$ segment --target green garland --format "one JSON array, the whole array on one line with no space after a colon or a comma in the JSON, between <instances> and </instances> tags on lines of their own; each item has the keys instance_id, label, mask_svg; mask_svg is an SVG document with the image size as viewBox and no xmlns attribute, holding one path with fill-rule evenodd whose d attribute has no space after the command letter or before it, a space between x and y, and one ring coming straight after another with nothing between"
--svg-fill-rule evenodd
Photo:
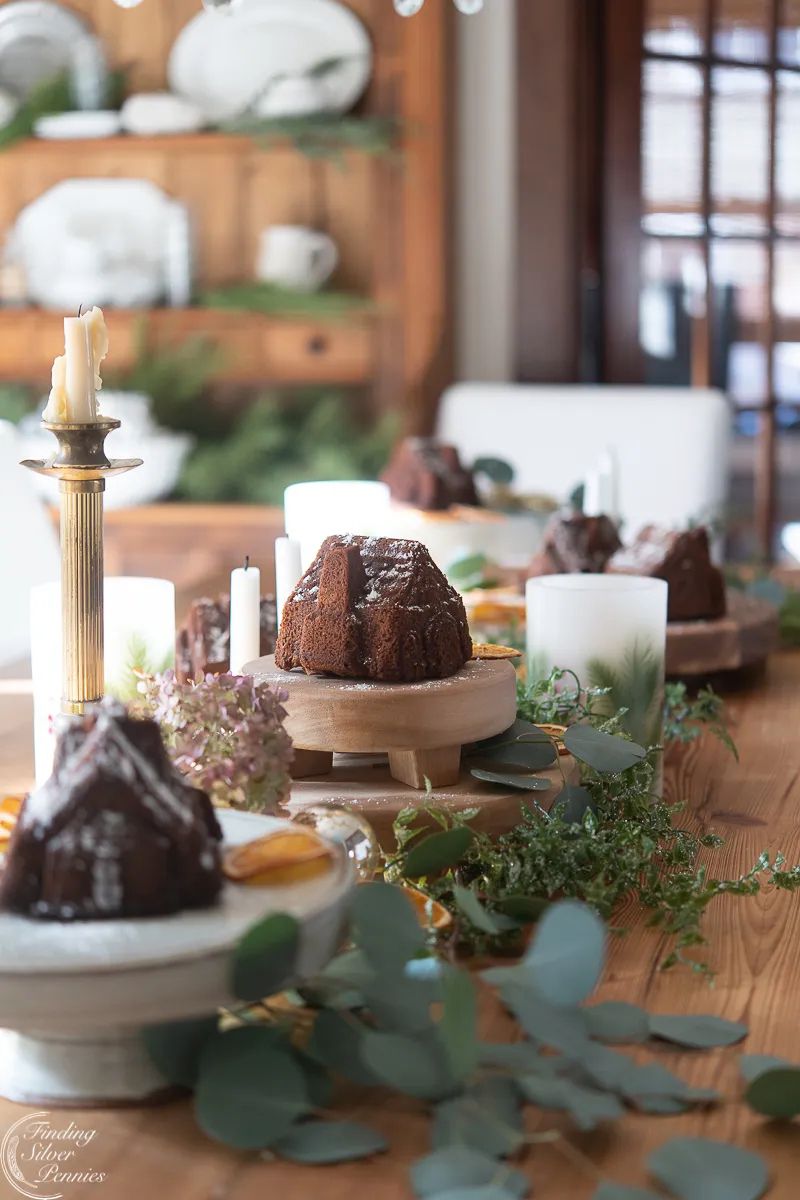
<instances>
[{"instance_id":1,"label":"green garland","mask_svg":"<svg viewBox=\"0 0 800 1200\"><path fill-rule=\"evenodd\" d=\"M438 809L406 809L396 821L395 834L400 853L388 865L389 879L408 878L459 916L457 939L466 950L479 953L513 950L520 941L520 930L479 926L459 906L459 889L473 888L489 911L506 915L522 902L541 907L554 898L568 895L585 901L609 919L628 895L650 912L650 923L664 930L673 945L661 966L666 969L682 962L696 972L710 973L707 964L686 953L706 944L701 921L710 901L723 894L755 895L764 882L786 890L800 889L800 865L787 869L782 854L772 859L765 851L749 871L737 878L717 878L696 862L701 849L719 849L723 840L713 833L696 834L675 822L684 806L669 804L652 794L655 755L652 751L619 773L597 770L583 761L580 786L565 790L547 813L536 801L521 804L521 822L497 840L473 831L457 860L444 871L429 874L418 869L408 850L424 842L432 821L444 831L471 826L478 810L455 815ZM519 717L534 724L589 722L605 733L617 733L622 713L609 720L595 711L604 691L562 687L568 672L556 671L530 688L520 687ZM691 702L683 685L672 685L667 690L666 731L669 741L692 741L707 728L735 751L722 719L722 701L708 688ZM514 776L503 776L506 789Z\"/></svg>"}]
</instances>

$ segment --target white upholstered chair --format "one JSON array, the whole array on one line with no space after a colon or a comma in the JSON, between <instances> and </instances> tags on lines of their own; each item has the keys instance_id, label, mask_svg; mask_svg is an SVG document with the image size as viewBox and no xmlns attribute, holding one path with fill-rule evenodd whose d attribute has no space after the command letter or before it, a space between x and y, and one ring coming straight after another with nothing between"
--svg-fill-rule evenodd
<instances>
[{"instance_id":1,"label":"white upholstered chair","mask_svg":"<svg viewBox=\"0 0 800 1200\"><path fill-rule=\"evenodd\" d=\"M442 397L437 424L437 436L456 445L467 463L482 455L494 455L509 461L516 469L516 484L521 490L549 493L562 500L581 482L607 448L613 448L619 465L619 506L627 537L649 522L675 527L695 521L722 517L727 497L731 419L725 399L718 391L680 388L463 383L449 388Z\"/></svg>"}]
</instances>

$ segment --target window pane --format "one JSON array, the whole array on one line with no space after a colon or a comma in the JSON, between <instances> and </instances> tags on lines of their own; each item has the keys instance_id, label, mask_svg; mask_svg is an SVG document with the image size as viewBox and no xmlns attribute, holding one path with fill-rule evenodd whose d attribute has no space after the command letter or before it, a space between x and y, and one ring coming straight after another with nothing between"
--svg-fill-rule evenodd
<instances>
[{"instance_id":1,"label":"window pane","mask_svg":"<svg viewBox=\"0 0 800 1200\"><path fill-rule=\"evenodd\" d=\"M739 406L756 406L764 403L767 396L766 354L762 342L767 312L767 248L759 242L725 241L711 243L710 266L714 300L715 353L721 360L728 392Z\"/></svg>"},{"instance_id":2,"label":"window pane","mask_svg":"<svg viewBox=\"0 0 800 1200\"><path fill-rule=\"evenodd\" d=\"M800 403L800 242L777 242L775 248L775 281L774 300L777 329L777 340L775 348L775 390L777 398L783 402Z\"/></svg>"},{"instance_id":3,"label":"window pane","mask_svg":"<svg viewBox=\"0 0 800 1200\"><path fill-rule=\"evenodd\" d=\"M718 67L712 73L711 167L712 231L721 234L748 234L765 232L767 227L766 215L768 188L769 139L769 79L766 72L754 69Z\"/></svg>"},{"instance_id":4,"label":"window pane","mask_svg":"<svg viewBox=\"0 0 800 1200\"><path fill-rule=\"evenodd\" d=\"M702 110L703 76L701 69L692 65L668 62L646 61L643 70L643 134L642 161L643 183L643 221L646 232L662 235L690 235L702 232Z\"/></svg>"},{"instance_id":5,"label":"window pane","mask_svg":"<svg viewBox=\"0 0 800 1200\"><path fill-rule=\"evenodd\" d=\"M715 54L747 62L766 62L770 57L771 0L718 0L714 45Z\"/></svg>"},{"instance_id":6,"label":"window pane","mask_svg":"<svg viewBox=\"0 0 800 1200\"><path fill-rule=\"evenodd\" d=\"M649 51L690 56L702 53L704 49L705 13L707 0L647 0L645 23L645 46Z\"/></svg>"},{"instance_id":7,"label":"window pane","mask_svg":"<svg viewBox=\"0 0 800 1200\"><path fill-rule=\"evenodd\" d=\"M778 72L776 171L776 228L780 233L789 235L800 234L800 140L797 135L800 128L800 76L792 72Z\"/></svg>"},{"instance_id":8,"label":"window pane","mask_svg":"<svg viewBox=\"0 0 800 1200\"><path fill-rule=\"evenodd\" d=\"M783 0L781 12L781 20L778 32L778 56L780 61L795 65L800 65L800 0Z\"/></svg>"},{"instance_id":9,"label":"window pane","mask_svg":"<svg viewBox=\"0 0 800 1200\"><path fill-rule=\"evenodd\" d=\"M693 379L693 366L697 352L706 354L707 337L705 333L705 269L702 242L674 238L662 239L648 238L645 242L642 261L642 291L640 297L639 321L640 341L646 365L646 382L661 385L689 385Z\"/></svg>"}]
</instances>

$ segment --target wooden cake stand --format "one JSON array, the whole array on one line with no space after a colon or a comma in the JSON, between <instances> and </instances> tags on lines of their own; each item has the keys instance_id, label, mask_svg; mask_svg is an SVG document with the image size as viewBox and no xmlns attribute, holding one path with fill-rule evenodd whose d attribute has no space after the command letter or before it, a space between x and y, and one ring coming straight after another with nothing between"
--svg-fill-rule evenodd
<instances>
[{"instance_id":1,"label":"wooden cake stand","mask_svg":"<svg viewBox=\"0 0 800 1200\"><path fill-rule=\"evenodd\" d=\"M666 672L669 677L690 678L734 671L761 663L778 647L779 633L778 613L774 605L731 588L727 594L728 611L724 617L715 620L670 623L667 627Z\"/></svg>"},{"instance_id":2,"label":"wooden cake stand","mask_svg":"<svg viewBox=\"0 0 800 1200\"><path fill-rule=\"evenodd\" d=\"M450 678L413 683L388 683L306 675L299 671L287 672L276 668L273 655L248 664L243 670L262 682L288 692L286 727L294 742L296 758L293 773L295 778L325 775L332 770L334 752L353 754L387 753L391 778L412 788L425 789L427 779L433 787L446 787L459 782L462 746L499 734L513 725L516 714L516 675L509 660L473 660Z\"/></svg>"}]
</instances>

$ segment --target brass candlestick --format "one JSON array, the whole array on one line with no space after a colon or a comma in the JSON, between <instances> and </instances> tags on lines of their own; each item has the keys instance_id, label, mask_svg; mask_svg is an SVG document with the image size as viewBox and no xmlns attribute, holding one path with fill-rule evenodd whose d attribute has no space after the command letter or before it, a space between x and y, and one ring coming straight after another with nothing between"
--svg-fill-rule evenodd
<instances>
[{"instance_id":1,"label":"brass candlestick","mask_svg":"<svg viewBox=\"0 0 800 1200\"><path fill-rule=\"evenodd\" d=\"M62 657L62 711L71 714L83 714L86 705L100 699L104 691L104 623L103 495L107 478L124 473L141 465L141 459L109 460L104 449L105 437L120 426L119 420L101 418L93 423L43 423L43 427L54 434L59 446L52 460L26 460L21 465L40 474L58 479L61 496L60 529L61 559Z\"/></svg>"}]
</instances>

